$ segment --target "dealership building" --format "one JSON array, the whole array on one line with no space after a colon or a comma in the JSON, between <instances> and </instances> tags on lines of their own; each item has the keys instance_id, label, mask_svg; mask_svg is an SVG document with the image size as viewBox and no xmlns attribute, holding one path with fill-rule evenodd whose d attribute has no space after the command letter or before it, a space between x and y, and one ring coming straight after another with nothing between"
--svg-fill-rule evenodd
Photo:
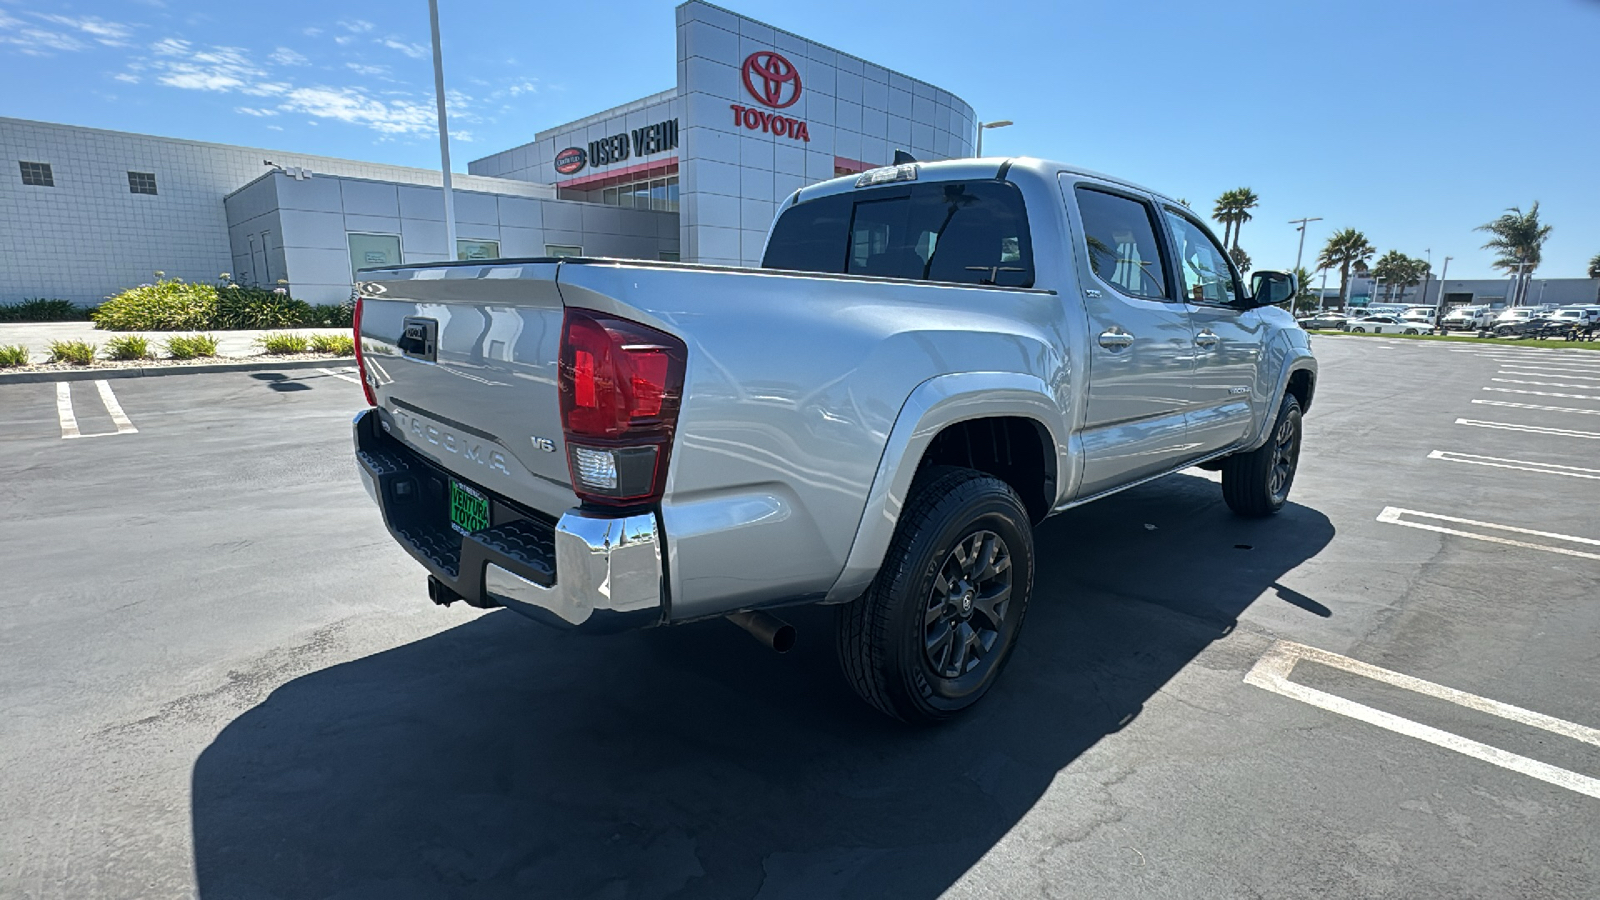
<instances>
[{"instance_id":1,"label":"dealership building","mask_svg":"<svg viewBox=\"0 0 1600 900\"><path fill-rule=\"evenodd\" d=\"M972 107L946 90L717 7L694 0L676 7L676 87L534 134L530 142L469 162L467 175L453 174L457 247L447 248L441 176L435 171L0 117L0 200L0 302L52 296L91 304L125 287L149 281L157 270L190 280L212 281L225 271L243 283L287 286L310 303L347 299L354 271L368 266L467 258L586 255L758 266L766 231L780 203L803 185L892 163L900 150L922 161L971 156L978 131Z\"/></svg>"}]
</instances>

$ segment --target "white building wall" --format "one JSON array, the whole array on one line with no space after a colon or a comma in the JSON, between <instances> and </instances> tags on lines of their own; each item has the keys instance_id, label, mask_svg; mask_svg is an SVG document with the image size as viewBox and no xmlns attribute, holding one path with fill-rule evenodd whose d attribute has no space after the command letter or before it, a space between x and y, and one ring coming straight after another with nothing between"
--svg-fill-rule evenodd
<instances>
[{"instance_id":1,"label":"white building wall","mask_svg":"<svg viewBox=\"0 0 1600 900\"><path fill-rule=\"evenodd\" d=\"M32 297L52 297L93 304L126 287L151 281L156 270L189 280L211 281L235 267L223 197L266 171L264 158L284 167L303 167L317 174L334 174L420 185L439 185L441 177L437 171L6 118L0 121L0 303ZM534 197L553 197L553 189L543 185L457 175L457 186ZM55 187L23 185L19 161L50 163ZM154 172L158 194L131 194L127 172Z\"/></svg>"},{"instance_id":2,"label":"white building wall","mask_svg":"<svg viewBox=\"0 0 1600 900\"><path fill-rule=\"evenodd\" d=\"M766 233L779 203L805 185L832 178L840 161L873 167L891 163L896 149L906 150L922 161L971 156L975 139L975 116L970 106L945 90L698 0L677 7L678 83L682 114L680 168L681 209L680 230L684 259L705 263L759 266ZM800 74L801 94L793 104L779 109L767 108L744 84L743 61L760 50L780 53ZM736 121L733 104L806 122L809 141L752 129Z\"/></svg>"},{"instance_id":3,"label":"white building wall","mask_svg":"<svg viewBox=\"0 0 1600 900\"><path fill-rule=\"evenodd\" d=\"M321 176L302 181L282 173L271 173L229 195L225 200L235 271L240 280L249 280L252 249L271 246L272 253L257 251L256 273L269 266L271 278L258 277L266 285L285 278L295 296L312 303L337 303L349 299L353 276L348 240L349 232L398 235L405 263L434 262L455 258L443 252L446 239L441 188L353 178ZM585 255L655 260L678 249L678 222L676 214L544 198L522 197L457 189L454 196L458 239L499 241L502 258L546 256L546 245L579 246Z\"/></svg>"}]
</instances>

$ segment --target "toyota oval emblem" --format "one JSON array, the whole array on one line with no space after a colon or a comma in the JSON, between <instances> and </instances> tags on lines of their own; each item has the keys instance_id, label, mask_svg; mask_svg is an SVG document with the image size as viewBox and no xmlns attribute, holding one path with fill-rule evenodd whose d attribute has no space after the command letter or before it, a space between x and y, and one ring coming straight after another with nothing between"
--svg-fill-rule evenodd
<instances>
[{"instance_id":1,"label":"toyota oval emblem","mask_svg":"<svg viewBox=\"0 0 1600 900\"><path fill-rule=\"evenodd\" d=\"M561 174L571 174L581 170L587 163L587 154L584 149L577 147L570 147L559 152L556 156L554 161L556 171Z\"/></svg>"},{"instance_id":2,"label":"toyota oval emblem","mask_svg":"<svg viewBox=\"0 0 1600 900\"><path fill-rule=\"evenodd\" d=\"M742 65L742 77L748 92L759 102L771 108L780 109L793 105L800 97L802 88L801 81L797 68L783 56L773 51L758 51L748 56Z\"/></svg>"}]
</instances>

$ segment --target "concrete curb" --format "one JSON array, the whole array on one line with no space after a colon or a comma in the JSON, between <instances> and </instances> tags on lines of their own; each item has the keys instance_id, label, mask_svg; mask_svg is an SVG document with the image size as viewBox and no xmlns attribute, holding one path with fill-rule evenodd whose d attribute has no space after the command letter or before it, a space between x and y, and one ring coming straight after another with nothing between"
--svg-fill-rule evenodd
<instances>
[{"instance_id":1,"label":"concrete curb","mask_svg":"<svg viewBox=\"0 0 1600 900\"><path fill-rule=\"evenodd\" d=\"M48 372L0 373L0 384L8 384L115 379L193 374L209 374L318 368L356 365L355 357L331 357L325 360L269 361L254 361L239 363L221 363L185 366L162 366L158 365L113 369L79 369Z\"/></svg>"}]
</instances>

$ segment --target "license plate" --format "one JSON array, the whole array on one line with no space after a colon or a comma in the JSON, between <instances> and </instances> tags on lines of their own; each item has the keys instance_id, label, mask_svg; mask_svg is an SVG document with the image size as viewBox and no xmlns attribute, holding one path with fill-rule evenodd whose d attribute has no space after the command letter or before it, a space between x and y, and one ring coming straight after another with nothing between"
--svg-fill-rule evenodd
<instances>
[{"instance_id":1,"label":"license plate","mask_svg":"<svg viewBox=\"0 0 1600 900\"><path fill-rule=\"evenodd\" d=\"M450 485L451 492L450 512L451 528L464 535L483 530L489 527L489 501L483 494L472 488L452 479Z\"/></svg>"}]
</instances>

